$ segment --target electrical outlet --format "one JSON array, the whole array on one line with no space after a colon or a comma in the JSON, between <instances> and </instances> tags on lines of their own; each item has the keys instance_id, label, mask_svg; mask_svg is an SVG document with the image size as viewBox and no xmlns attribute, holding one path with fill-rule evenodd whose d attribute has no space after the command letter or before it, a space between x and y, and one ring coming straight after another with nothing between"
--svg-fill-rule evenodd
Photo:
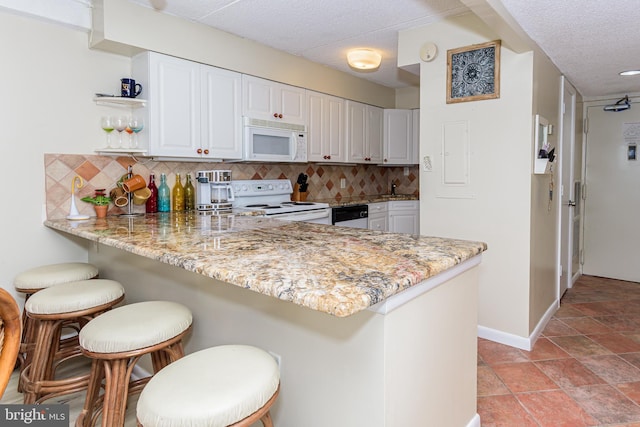
<instances>
[{"instance_id":1,"label":"electrical outlet","mask_svg":"<svg viewBox=\"0 0 640 427\"><path fill-rule=\"evenodd\" d=\"M404 167L404 168L403 172L404 176L409 176L409 167Z\"/></svg>"},{"instance_id":2,"label":"electrical outlet","mask_svg":"<svg viewBox=\"0 0 640 427\"><path fill-rule=\"evenodd\" d=\"M342 189L346 188L346 180L345 178L341 178L340 181L340 188Z\"/></svg>"}]
</instances>

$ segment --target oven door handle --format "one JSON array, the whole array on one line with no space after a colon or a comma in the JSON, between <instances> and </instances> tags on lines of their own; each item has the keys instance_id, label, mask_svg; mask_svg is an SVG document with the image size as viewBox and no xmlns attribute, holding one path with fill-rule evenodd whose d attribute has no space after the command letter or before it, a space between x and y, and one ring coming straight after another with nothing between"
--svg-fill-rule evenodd
<instances>
[{"instance_id":1,"label":"oven door handle","mask_svg":"<svg viewBox=\"0 0 640 427\"><path fill-rule=\"evenodd\" d=\"M296 212L286 213L280 214L268 215L268 217L282 220L299 221L308 221L318 219L327 218L329 217L330 209L319 209L317 210L300 212Z\"/></svg>"}]
</instances>

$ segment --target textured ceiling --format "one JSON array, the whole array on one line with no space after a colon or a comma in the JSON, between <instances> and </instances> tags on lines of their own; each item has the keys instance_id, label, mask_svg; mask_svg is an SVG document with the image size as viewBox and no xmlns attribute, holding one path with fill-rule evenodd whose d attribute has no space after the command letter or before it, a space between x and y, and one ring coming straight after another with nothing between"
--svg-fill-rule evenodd
<instances>
[{"instance_id":1,"label":"textured ceiling","mask_svg":"<svg viewBox=\"0 0 640 427\"><path fill-rule=\"evenodd\" d=\"M464 4L477 4L475 0L193 0L130 0L146 7L152 2L166 5L164 12L190 19L356 75L390 87L400 87L418 83L417 77L396 68L397 30L421 26L469 11ZM640 92L640 76L622 77L617 74L622 70L640 67L640 0L499 0L524 30L543 50L585 97ZM359 73L350 69L345 63L345 53L350 48L360 46L372 47L382 51L384 56L381 68L377 72Z\"/></svg>"},{"instance_id":2,"label":"textured ceiling","mask_svg":"<svg viewBox=\"0 0 640 427\"><path fill-rule=\"evenodd\" d=\"M623 77L617 74L621 71L632 69L640 69L640 1L636 0L501 0L504 6L523 29L541 48L574 85L583 96L588 97L640 92L640 76Z\"/></svg>"},{"instance_id":3,"label":"textured ceiling","mask_svg":"<svg viewBox=\"0 0 640 427\"><path fill-rule=\"evenodd\" d=\"M469 10L457 0L244 0L154 0L156 4L166 4L162 12L214 27L222 30L269 46L370 80L383 85L396 88L419 84L419 76L397 69L397 34L399 30L423 26L441 20L446 17L465 13ZM374 72L356 72L346 64L346 51L356 47L369 47L381 51L383 60L380 68ZM130 0L134 3L147 7L152 3L148 0Z\"/></svg>"}]
</instances>

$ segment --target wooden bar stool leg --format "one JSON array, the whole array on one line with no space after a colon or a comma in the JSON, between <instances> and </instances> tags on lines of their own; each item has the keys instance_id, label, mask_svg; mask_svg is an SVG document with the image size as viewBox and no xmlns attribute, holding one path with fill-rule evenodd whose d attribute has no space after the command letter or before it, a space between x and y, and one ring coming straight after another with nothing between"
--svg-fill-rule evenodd
<instances>
[{"instance_id":1,"label":"wooden bar stool leg","mask_svg":"<svg viewBox=\"0 0 640 427\"><path fill-rule=\"evenodd\" d=\"M21 375L24 391L23 404L34 404L38 398L40 392L38 384L42 381L51 379L51 372L52 358L55 353L54 338L59 335L55 332L60 326L61 321L37 321L38 327L36 340L36 346L46 351L40 351L35 353L31 362L23 371Z\"/></svg>"},{"instance_id":2,"label":"wooden bar stool leg","mask_svg":"<svg viewBox=\"0 0 640 427\"><path fill-rule=\"evenodd\" d=\"M129 359L118 359L105 361L104 373L105 375L105 389L102 416L102 427L124 426L125 416L129 387L129 380L131 376L131 372L135 364L139 357L135 357L130 363Z\"/></svg>"},{"instance_id":3,"label":"wooden bar stool leg","mask_svg":"<svg viewBox=\"0 0 640 427\"><path fill-rule=\"evenodd\" d=\"M83 409L76 420L75 427L88 427L95 424L94 416L98 408L99 397L102 386L102 381L104 377L104 362L96 359L93 359L91 368L90 381L88 386L86 398Z\"/></svg>"}]
</instances>

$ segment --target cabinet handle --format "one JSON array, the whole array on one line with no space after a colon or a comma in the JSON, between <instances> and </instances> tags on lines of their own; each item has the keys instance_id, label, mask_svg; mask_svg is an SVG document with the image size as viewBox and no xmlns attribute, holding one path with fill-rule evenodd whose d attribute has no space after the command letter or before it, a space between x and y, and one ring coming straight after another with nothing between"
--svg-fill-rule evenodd
<instances>
[{"instance_id":1,"label":"cabinet handle","mask_svg":"<svg viewBox=\"0 0 640 427\"><path fill-rule=\"evenodd\" d=\"M386 163L387 161L386 157L383 161L384 162Z\"/></svg>"},{"instance_id":2,"label":"cabinet handle","mask_svg":"<svg viewBox=\"0 0 640 427\"><path fill-rule=\"evenodd\" d=\"M273 114L274 118L278 118L278 114L276 113Z\"/></svg>"},{"instance_id":3,"label":"cabinet handle","mask_svg":"<svg viewBox=\"0 0 640 427\"><path fill-rule=\"evenodd\" d=\"M209 154L209 150L207 149L205 149L204 152L205 155L208 155Z\"/></svg>"},{"instance_id":4,"label":"cabinet handle","mask_svg":"<svg viewBox=\"0 0 640 427\"><path fill-rule=\"evenodd\" d=\"M323 159L327 160L325 159L328 159L328 157L329 156L325 155L324 154Z\"/></svg>"},{"instance_id":5,"label":"cabinet handle","mask_svg":"<svg viewBox=\"0 0 640 427\"><path fill-rule=\"evenodd\" d=\"M331 159L331 156L329 155L328 154L327 159Z\"/></svg>"},{"instance_id":6,"label":"cabinet handle","mask_svg":"<svg viewBox=\"0 0 640 427\"><path fill-rule=\"evenodd\" d=\"M202 154L202 150L200 147L198 150L197 148L197 153L200 154Z\"/></svg>"}]
</instances>

